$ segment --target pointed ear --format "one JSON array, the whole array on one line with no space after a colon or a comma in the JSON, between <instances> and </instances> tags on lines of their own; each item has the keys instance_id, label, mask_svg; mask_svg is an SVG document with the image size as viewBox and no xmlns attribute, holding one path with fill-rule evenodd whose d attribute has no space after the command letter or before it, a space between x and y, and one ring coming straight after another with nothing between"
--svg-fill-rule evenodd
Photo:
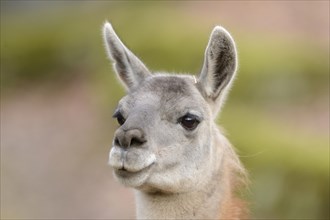
<instances>
[{"instance_id":1,"label":"pointed ear","mask_svg":"<svg viewBox=\"0 0 330 220\"><path fill-rule=\"evenodd\" d=\"M103 36L106 48L109 58L113 61L114 65L114 69L118 76L122 81L126 88L130 90L136 87L147 77L151 74L144 64L124 45L116 34L110 23L106 22L103 28Z\"/></svg>"},{"instance_id":2,"label":"pointed ear","mask_svg":"<svg viewBox=\"0 0 330 220\"><path fill-rule=\"evenodd\" d=\"M204 62L202 70L198 80L198 87L201 91L204 97L212 104L214 111L218 111L222 104L233 80L237 67L237 54L235 44L232 38L228 32L223 28L217 25L213 30L211 34L207 48L206 47Z\"/></svg>"}]
</instances>

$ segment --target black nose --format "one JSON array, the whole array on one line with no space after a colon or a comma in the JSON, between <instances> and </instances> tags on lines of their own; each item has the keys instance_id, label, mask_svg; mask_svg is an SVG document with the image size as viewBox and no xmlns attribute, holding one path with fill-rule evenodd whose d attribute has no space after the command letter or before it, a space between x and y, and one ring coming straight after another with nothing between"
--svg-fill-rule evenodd
<instances>
[{"instance_id":1,"label":"black nose","mask_svg":"<svg viewBox=\"0 0 330 220\"><path fill-rule=\"evenodd\" d=\"M139 129L133 129L125 131L121 129L119 129L116 133L115 135L114 142L115 145L123 148L127 148L132 146L137 147L138 147L144 144L146 141L144 133Z\"/></svg>"}]
</instances>

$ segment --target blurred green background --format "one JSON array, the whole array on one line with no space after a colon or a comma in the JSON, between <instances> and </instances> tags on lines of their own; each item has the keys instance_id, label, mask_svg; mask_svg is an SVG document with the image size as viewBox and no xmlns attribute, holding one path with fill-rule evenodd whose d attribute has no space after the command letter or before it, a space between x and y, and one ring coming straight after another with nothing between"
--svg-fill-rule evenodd
<instances>
[{"instance_id":1,"label":"blurred green background","mask_svg":"<svg viewBox=\"0 0 330 220\"><path fill-rule=\"evenodd\" d=\"M143 60L151 70L159 71L199 73L209 35L214 25L222 25L230 31L237 43L240 65L237 79L228 100L218 121L224 128L250 174L251 184L246 196L249 200L254 218L266 219L329 219L329 1L185 1L179 2L119 1L1 1L1 219L89 219L134 218L134 199L132 191L123 187L114 181L107 160L113 133L117 126L111 117L117 102L124 94L124 90L117 81L103 47L101 28L105 21L109 20L128 47Z\"/></svg>"}]
</instances>

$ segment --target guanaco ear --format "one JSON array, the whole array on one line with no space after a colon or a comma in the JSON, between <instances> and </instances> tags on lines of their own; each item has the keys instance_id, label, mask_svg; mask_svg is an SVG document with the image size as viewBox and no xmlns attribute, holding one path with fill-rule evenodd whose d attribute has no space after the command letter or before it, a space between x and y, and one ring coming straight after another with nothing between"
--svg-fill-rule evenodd
<instances>
[{"instance_id":1,"label":"guanaco ear","mask_svg":"<svg viewBox=\"0 0 330 220\"><path fill-rule=\"evenodd\" d=\"M150 72L142 62L123 44L115 32L110 23L106 22L103 28L103 35L106 48L109 58L113 61L114 65L114 69L118 76L120 78L127 89L130 90L136 87L147 77L152 74Z\"/></svg>"},{"instance_id":2,"label":"guanaco ear","mask_svg":"<svg viewBox=\"0 0 330 220\"><path fill-rule=\"evenodd\" d=\"M197 84L203 95L212 105L215 113L219 110L224 100L232 82L237 68L237 54L235 44L232 38L228 32L223 28L217 25L213 30L210 37L205 53L204 62Z\"/></svg>"}]
</instances>

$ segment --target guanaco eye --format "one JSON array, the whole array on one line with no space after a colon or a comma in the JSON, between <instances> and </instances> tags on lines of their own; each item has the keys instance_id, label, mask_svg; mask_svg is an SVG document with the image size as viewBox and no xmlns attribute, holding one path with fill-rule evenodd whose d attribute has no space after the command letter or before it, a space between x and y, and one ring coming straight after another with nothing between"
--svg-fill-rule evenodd
<instances>
[{"instance_id":1,"label":"guanaco eye","mask_svg":"<svg viewBox=\"0 0 330 220\"><path fill-rule=\"evenodd\" d=\"M119 125L123 125L124 124L126 120L123 116L119 111L116 111L113 116L113 118L116 118Z\"/></svg>"},{"instance_id":2,"label":"guanaco eye","mask_svg":"<svg viewBox=\"0 0 330 220\"><path fill-rule=\"evenodd\" d=\"M200 122L200 120L198 116L197 116L189 113L183 116L184 117L179 118L179 122L183 128L184 127L187 130L191 131L193 130L197 127Z\"/></svg>"}]
</instances>

